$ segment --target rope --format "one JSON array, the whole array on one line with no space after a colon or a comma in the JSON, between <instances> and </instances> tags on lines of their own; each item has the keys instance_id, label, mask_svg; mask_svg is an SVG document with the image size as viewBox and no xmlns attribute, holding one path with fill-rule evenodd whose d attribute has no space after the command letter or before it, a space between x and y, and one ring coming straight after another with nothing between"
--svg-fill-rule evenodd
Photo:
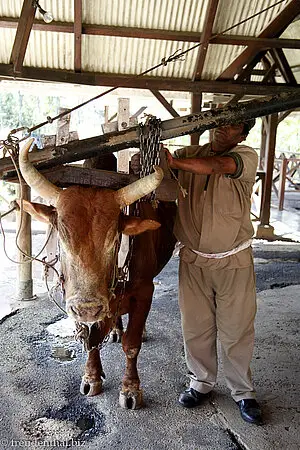
<instances>
[{"instance_id":1,"label":"rope","mask_svg":"<svg viewBox=\"0 0 300 450\"><path fill-rule=\"evenodd\" d=\"M0 215L0 220L12 212L16 209L16 206L15 206L8 211Z\"/></svg>"}]
</instances>

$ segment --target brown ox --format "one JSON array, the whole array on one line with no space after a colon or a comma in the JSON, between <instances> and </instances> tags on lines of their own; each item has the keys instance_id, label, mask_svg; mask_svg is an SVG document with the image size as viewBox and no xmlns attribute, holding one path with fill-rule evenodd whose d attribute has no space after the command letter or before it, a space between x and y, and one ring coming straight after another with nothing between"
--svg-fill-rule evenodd
<instances>
[{"instance_id":1,"label":"brown ox","mask_svg":"<svg viewBox=\"0 0 300 450\"><path fill-rule=\"evenodd\" d=\"M87 337L88 357L80 389L83 394L91 396L101 393L103 372L100 358L99 347L105 337L115 325L118 317L128 312L128 326L122 337L122 346L126 356L126 367L120 397L120 406L133 409L142 406L142 393L137 368L137 359L141 346L143 329L150 309L154 287L153 279L162 269L170 257L175 242L172 232L176 204L161 202L156 210L149 203L140 202L140 217L127 216L122 213L122 208L133 203L156 188L163 178L163 170L157 167L154 173L117 191L100 188L73 186L64 190L52 184L32 166L28 160L29 142L20 153L19 163L22 174L26 182L53 206L49 206L23 201L24 210L35 218L52 224L59 232L61 247L61 261L67 313L78 323L88 325L89 333ZM120 233L133 236L132 255L129 265L129 280L126 284L125 291L118 285L113 296L111 289L114 276L116 256Z\"/></svg>"}]
</instances>

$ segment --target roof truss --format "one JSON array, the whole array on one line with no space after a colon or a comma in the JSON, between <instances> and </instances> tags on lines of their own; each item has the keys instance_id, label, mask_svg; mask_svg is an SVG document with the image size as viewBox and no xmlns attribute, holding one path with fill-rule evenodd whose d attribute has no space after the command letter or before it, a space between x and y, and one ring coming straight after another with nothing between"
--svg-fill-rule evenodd
<instances>
[{"instance_id":1,"label":"roof truss","mask_svg":"<svg viewBox=\"0 0 300 450\"><path fill-rule=\"evenodd\" d=\"M280 14L260 33L259 38L278 38L284 31L288 26L300 13L300 4L299 0L292 0ZM233 79L236 75L240 73L244 66L250 64L252 60L256 57L257 53L257 48L249 47L241 53L222 73L217 79Z\"/></svg>"}]
</instances>

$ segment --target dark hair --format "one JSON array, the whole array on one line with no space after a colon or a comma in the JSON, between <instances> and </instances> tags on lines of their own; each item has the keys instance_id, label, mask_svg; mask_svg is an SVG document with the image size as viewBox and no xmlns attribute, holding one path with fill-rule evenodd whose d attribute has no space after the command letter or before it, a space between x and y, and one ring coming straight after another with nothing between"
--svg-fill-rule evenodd
<instances>
[{"instance_id":1,"label":"dark hair","mask_svg":"<svg viewBox=\"0 0 300 450\"><path fill-rule=\"evenodd\" d=\"M250 119L244 122L244 126L243 131L242 133L246 136L248 135L250 130L254 127L256 122L255 118L251 119Z\"/></svg>"}]
</instances>

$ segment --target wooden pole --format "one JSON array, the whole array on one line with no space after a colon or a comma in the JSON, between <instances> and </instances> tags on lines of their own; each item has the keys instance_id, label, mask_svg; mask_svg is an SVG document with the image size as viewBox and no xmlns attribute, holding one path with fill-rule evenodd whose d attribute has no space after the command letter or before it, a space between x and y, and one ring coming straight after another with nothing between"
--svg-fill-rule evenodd
<instances>
[{"instance_id":1,"label":"wooden pole","mask_svg":"<svg viewBox=\"0 0 300 450\"><path fill-rule=\"evenodd\" d=\"M200 112L202 108L202 94L192 94L191 110L191 114L192 113ZM190 135L190 141L191 145L199 145L199 139L202 133L196 132L195 132Z\"/></svg>"},{"instance_id":2,"label":"wooden pole","mask_svg":"<svg viewBox=\"0 0 300 450\"><path fill-rule=\"evenodd\" d=\"M266 118L264 118L265 120L262 120L261 123L261 144L259 162L259 169L262 170L264 169L265 165L266 146L267 131L266 129Z\"/></svg>"},{"instance_id":3,"label":"wooden pole","mask_svg":"<svg viewBox=\"0 0 300 450\"><path fill-rule=\"evenodd\" d=\"M285 190L286 178L288 161L287 158L283 158L282 160L280 174L279 193L279 203L278 207L279 211L282 211L283 210L284 200Z\"/></svg>"},{"instance_id":4,"label":"wooden pole","mask_svg":"<svg viewBox=\"0 0 300 450\"><path fill-rule=\"evenodd\" d=\"M32 263L31 259L27 262L27 257L22 252L18 250L18 260L21 264L18 265L17 274L17 284L16 295L18 299L24 301L33 299ZM26 254L31 255L32 251L31 228L31 216L23 211L22 218L19 210L17 213L17 232L18 236L17 241L18 245ZM27 185L23 184L21 190L18 184L18 188L20 194L22 191L22 199L30 201L30 189Z\"/></svg>"},{"instance_id":5,"label":"wooden pole","mask_svg":"<svg viewBox=\"0 0 300 450\"><path fill-rule=\"evenodd\" d=\"M295 93L283 93L272 98L241 102L235 105L192 114L168 120L162 122L162 135L161 139L164 140L197 132L203 132L206 130L233 123L240 123L251 118L264 116L288 109L299 107L300 101L300 91ZM78 141L72 141L62 146L36 151L30 152L29 159L31 161L36 158L41 161L36 167L40 170L71 162L79 161L83 159L90 158L95 156L113 153L128 148L139 147L139 129L137 126L121 131L114 132ZM15 177L11 161L7 158L3 158L0 162L0 176L5 180L10 179Z\"/></svg>"},{"instance_id":6,"label":"wooden pole","mask_svg":"<svg viewBox=\"0 0 300 450\"><path fill-rule=\"evenodd\" d=\"M122 131L129 127L130 105L129 98L118 98L118 110L117 121L118 131ZM129 173L129 149L125 149L118 152L117 161L117 170L125 173Z\"/></svg>"},{"instance_id":7,"label":"wooden pole","mask_svg":"<svg viewBox=\"0 0 300 450\"><path fill-rule=\"evenodd\" d=\"M263 202L262 209L261 222L257 230L257 237L264 238L272 238L274 235L274 228L269 224L270 218L271 196L274 164L275 156L276 139L278 120L278 113L269 116L268 124L269 124L267 135L266 147L267 151L265 169L266 173L264 195L262 200Z\"/></svg>"}]
</instances>

